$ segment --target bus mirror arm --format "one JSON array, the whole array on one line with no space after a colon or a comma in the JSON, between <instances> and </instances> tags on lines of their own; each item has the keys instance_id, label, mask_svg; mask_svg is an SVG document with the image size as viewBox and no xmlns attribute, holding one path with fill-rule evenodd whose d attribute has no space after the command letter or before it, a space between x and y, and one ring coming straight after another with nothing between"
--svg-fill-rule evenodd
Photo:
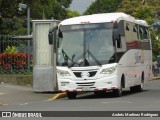
<instances>
[{"instance_id":1,"label":"bus mirror arm","mask_svg":"<svg viewBox=\"0 0 160 120\"><path fill-rule=\"evenodd\" d=\"M120 41L120 37L118 29L114 29L113 32L113 43L115 50L115 58L117 63L117 57L118 59L117 54L117 42Z\"/></svg>"},{"instance_id":2,"label":"bus mirror arm","mask_svg":"<svg viewBox=\"0 0 160 120\"><path fill-rule=\"evenodd\" d=\"M48 38L49 42L50 45L54 45L52 44L56 43L56 31L58 28L58 26L53 26L55 27L51 27L49 30Z\"/></svg>"},{"instance_id":3,"label":"bus mirror arm","mask_svg":"<svg viewBox=\"0 0 160 120\"><path fill-rule=\"evenodd\" d=\"M113 33L113 41L115 42L120 40L120 36L118 30L114 30Z\"/></svg>"},{"instance_id":4,"label":"bus mirror arm","mask_svg":"<svg viewBox=\"0 0 160 120\"><path fill-rule=\"evenodd\" d=\"M116 20L113 25L113 41L115 42L120 40L119 32L118 28L118 24Z\"/></svg>"}]
</instances>

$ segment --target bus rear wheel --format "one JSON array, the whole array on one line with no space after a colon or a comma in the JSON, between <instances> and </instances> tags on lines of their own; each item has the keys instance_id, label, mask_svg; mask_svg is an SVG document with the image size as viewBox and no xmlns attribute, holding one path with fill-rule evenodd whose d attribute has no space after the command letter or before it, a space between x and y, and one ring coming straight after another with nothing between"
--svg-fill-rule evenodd
<instances>
[{"instance_id":1,"label":"bus rear wheel","mask_svg":"<svg viewBox=\"0 0 160 120\"><path fill-rule=\"evenodd\" d=\"M67 92L67 95L68 99L76 99L76 97L77 93L75 92Z\"/></svg>"},{"instance_id":2,"label":"bus rear wheel","mask_svg":"<svg viewBox=\"0 0 160 120\"><path fill-rule=\"evenodd\" d=\"M142 92L144 88L144 74L142 74L141 80L141 84L139 85L130 87L130 90L132 93L137 92Z\"/></svg>"},{"instance_id":3,"label":"bus rear wheel","mask_svg":"<svg viewBox=\"0 0 160 120\"><path fill-rule=\"evenodd\" d=\"M137 86L137 92L142 92L144 88L144 83L145 82L141 81L141 84Z\"/></svg>"},{"instance_id":4,"label":"bus rear wheel","mask_svg":"<svg viewBox=\"0 0 160 120\"><path fill-rule=\"evenodd\" d=\"M142 92L143 90L144 83L143 82L139 85L130 87L130 91L133 93L138 92Z\"/></svg>"}]
</instances>

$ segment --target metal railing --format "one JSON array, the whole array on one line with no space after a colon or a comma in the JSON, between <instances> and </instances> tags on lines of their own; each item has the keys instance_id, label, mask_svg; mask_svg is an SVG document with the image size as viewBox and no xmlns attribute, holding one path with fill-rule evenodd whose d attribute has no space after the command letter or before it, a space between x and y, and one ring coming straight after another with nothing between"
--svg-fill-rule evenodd
<instances>
[{"instance_id":1,"label":"metal railing","mask_svg":"<svg viewBox=\"0 0 160 120\"><path fill-rule=\"evenodd\" d=\"M12 74L27 73L31 73L32 71L32 55L33 45L32 38L27 36L23 36L5 35L0 35L0 74Z\"/></svg>"}]
</instances>

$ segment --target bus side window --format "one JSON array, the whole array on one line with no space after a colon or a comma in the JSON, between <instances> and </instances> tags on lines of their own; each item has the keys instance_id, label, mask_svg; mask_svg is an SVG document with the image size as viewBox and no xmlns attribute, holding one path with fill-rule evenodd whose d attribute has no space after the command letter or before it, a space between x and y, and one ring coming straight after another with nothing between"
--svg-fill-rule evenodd
<instances>
[{"instance_id":1,"label":"bus side window","mask_svg":"<svg viewBox=\"0 0 160 120\"><path fill-rule=\"evenodd\" d=\"M132 39L139 40L139 36L138 27L139 26L135 25L133 27L133 37L136 37Z\"/></svg>"},{"instance_id":2,"label":"bus side window","mask_svg":"<svg viewBox=\"0 0 160 120\"><path fill-rule=\"evenodd\" d=\"M126 24L126 30L129 31L130 30L129 25L130 24Z\"/></svg>"}]
</instances>

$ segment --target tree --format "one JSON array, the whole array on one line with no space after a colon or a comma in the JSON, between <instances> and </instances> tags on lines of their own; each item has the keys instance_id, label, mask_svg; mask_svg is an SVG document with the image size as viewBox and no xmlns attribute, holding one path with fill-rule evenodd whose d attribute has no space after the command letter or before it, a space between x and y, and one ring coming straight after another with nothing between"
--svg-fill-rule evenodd
<instances>
[{"instance_id":1,"label":"tree","mask_svg":"<svg viewBox=\"0 0 160 120\"><path fill-rule=\"evenodd\" d=\"M0 8L2 4L2 0L0 0Z\"/></svg>"},{"instance_id":2,"label":"tree","mask_svg":"<svg viewBox=\"0 0 160 120\"><path fill-rule=\"evenodd\" d=\"M123 0L119 7L117 11L119 11L127 13L135 17L135 18L147 20L146 21L151 25L156 21L160 19L160 1L158 0ZM159 36L160 31L159 27L160 25L156 25L156 29L152 29L151 32L152 45L153 59L155 60L158 53L159 53L160 49L160 34Z\"/></svg>"},{"instance_id":3,"label":"tree","mask_svg":"<svg viewBox=\"0 0 160 120\"><path fill-rule=\"evenodd\" d=\"M119 5L117 11L119 12L123 12L127 14L133 15L133 13L136 7L139 6L140 2L140 0L123 0Z\"/></svg>"},{"instance_id":4,"label":"tree","mask_svg":"<svg viewBox=\"0 0 160 120\"><path fill-rule=\"evenodd\" d=\"M68 18L70 18L82 15L78 12L76 11L67 10L67 14Z\"/></svg>"},{"instance_id":5,"label":"tree","mask_svg":"<svg viewBox=\"0 0 160 120\"><path fill-rule=\"evenodd\" d=\"M96 1L92 3L90 7L84 12L84 14L88 14L101 13L115 12L117 10L118 6L122 1L123 0L96 0Z\"/></svg>"},{"instance_id":6,"label":"tree","mask_svg":"<svg viewBox=\"0 0 160 120\"><path fill-rule=\"evenodd\" d=\"M73 0L0 0L0 34L22 34L26 33L26 19L27 11L28 10L24 9L21 11L18 10L18 4L21 3L27 4L27 7L30 7L31 13L31 19L42 19L46 18L47 19L51 19L52 17L55 19L61 20L67 18L68 16L68 9L67 9L70 5L72 1Z\"/></svg>"},{"instance_id":7,"label":"tree","mask_svg":"<svg viewBox=\"0 0 160 120\"><path fill-rule=\"evenodd\" d=\"M158 34L153 30L151 30L151 36L152 42L152 46L153 60L155 61L157 59L157 55L159 55L160 49L160 35Z\"/></svg>"},{"instance_id":8,"label":"tree","mask_svg":"<svg viewBox=\"0 0 160 120\"><path fill-rule=\"evenodd\" d=\"M152 24L153 23L155 19L154 18L154 13L153 9L149 6L147 5L143 5L141 8L140 6L134 9L136 10L132 13L134 17L135 15L135 17L140 19L144 19L150 24Z\"/></svg>"},{"instance_id":9,"label":"tree","mask_svg":"<svg viewBox=\"0 0 160 120\"><path fill-rule=\"evenodd\" d=\"M135 17L140 19L144 19L151 24L157 19L160 19L160 1L158 0L123 0L119 6L117 11L123 12L131 15Z\"/></svg>"}]
</instances>

